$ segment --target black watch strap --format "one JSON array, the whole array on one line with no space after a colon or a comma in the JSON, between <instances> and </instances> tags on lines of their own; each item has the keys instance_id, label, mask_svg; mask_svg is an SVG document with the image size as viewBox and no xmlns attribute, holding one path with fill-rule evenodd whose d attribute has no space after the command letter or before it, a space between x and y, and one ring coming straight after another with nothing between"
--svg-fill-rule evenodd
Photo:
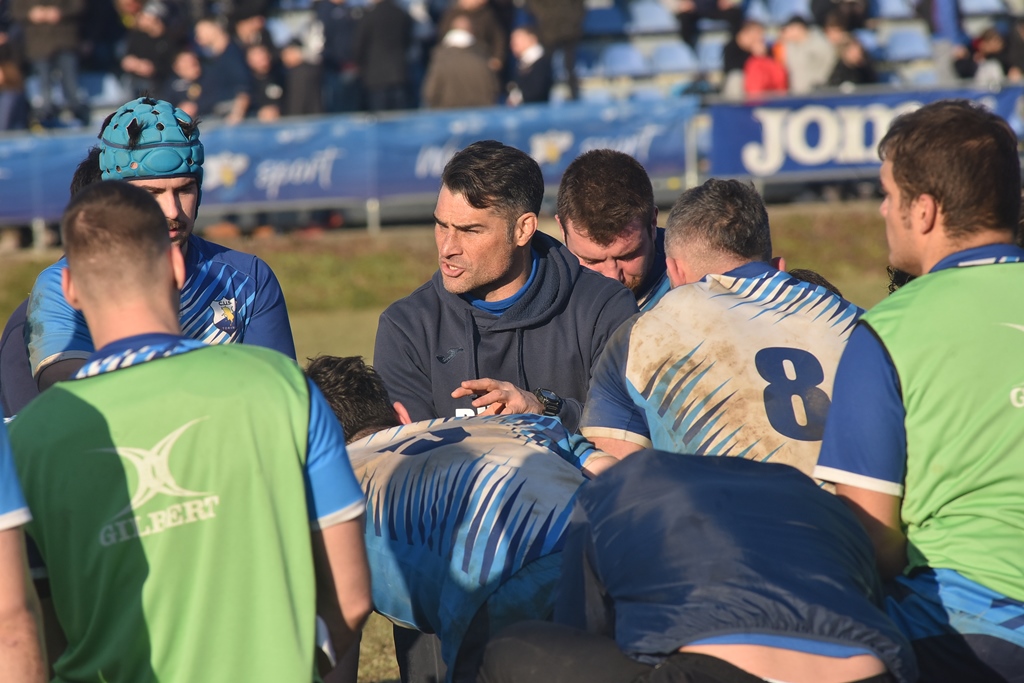
<instances>
[{"instance_id":1,"label":"black watch strap","mask_svg":"<svg viewBox=\"0 0 1024 683\"><path fill-rule=\"evenodd\" d=\"M544 410L543 414L549 416L557 416L561 410L564 403L563 399L554 392L543 388L538 388L533 391L535 396L542 405Z\"/></svg>"}]
</instances>

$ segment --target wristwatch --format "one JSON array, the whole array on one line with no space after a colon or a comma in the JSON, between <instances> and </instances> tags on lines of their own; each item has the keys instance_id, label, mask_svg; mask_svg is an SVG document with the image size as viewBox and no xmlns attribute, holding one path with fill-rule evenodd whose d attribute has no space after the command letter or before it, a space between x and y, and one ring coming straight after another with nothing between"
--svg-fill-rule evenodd
<instances>
[{"instance_id":1,"label":"wristwatch","mask_svg":"<svg viewBox=\"0 0 1024 683\"><path fill-rule=\"evenodd\" d=\"M551 390L541 388L537 388L533 393L543 407L544 411L543 414L549 416L554 416L558 415L564 403L563 399Z\"/></svg>"}]
</instances>

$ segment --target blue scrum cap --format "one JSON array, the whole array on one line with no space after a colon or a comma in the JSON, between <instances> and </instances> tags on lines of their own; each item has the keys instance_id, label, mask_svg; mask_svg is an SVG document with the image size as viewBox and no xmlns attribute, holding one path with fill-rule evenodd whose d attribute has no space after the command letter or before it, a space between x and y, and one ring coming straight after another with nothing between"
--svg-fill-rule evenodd
<instances>
[{"instance_id":1,"label":"blue scrum cap","mask_svg":"<svg viewBox=\"0 0 1024 683\"><path fill-rule=\"evenodd\" d=\"M112 114L100 134L100 157L99 162L103 180L117 179L122 180L194 176L201 189L203 174L204 149L199 137L198 127L186 113L165 101L142 97L124 104Z\"/></svg>"}]
</instances>

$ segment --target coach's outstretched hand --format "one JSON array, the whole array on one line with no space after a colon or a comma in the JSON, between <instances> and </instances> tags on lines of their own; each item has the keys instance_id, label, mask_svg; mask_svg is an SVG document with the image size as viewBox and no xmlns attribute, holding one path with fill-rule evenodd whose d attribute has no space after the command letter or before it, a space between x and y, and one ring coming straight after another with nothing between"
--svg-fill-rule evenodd
<instances>
[{"instance_id":1,"label":"coach's outstretched hand","mask_svg":"<svg viewBox=\"0 0 1024 683\"><path fill-rule=\"evenodd\" d=\"M531 393L517 387L511 383L487 378L463 381L460 386L452 392L451 397L456 398L461 398L473 395L479 396L471 404L476 408L487 408L480 414L487 415L526 413L544 414L544 408L538 399Z\"/></svg>"}]
</instances>

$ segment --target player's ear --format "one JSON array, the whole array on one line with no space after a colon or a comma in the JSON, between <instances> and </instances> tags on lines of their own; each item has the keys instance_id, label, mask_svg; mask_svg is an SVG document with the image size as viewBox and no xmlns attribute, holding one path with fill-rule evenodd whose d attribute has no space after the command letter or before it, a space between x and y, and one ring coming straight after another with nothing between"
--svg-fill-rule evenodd
<instances>
[{"instance_id":1,"label":"player's ear","mask_svg":"<svg viewBox=\"0 0 1024 683\"><path fill-rule=\"evenodd\" d=\"M678 259L670 257L666 257L667 272L670 282L671 287L675 288L688 283L685 268L682 262Z\"/></svg>"},{"instance_id":2,"label":"player's ear","mask_svg":"<svg viewBox=\"0 0 1024 683\"><path fill-rule=\"evenodd\" d=\"M787 271L787 266L785 258L781 256L778 256L771 259L771 265L780 271Z\"/></svg>"},{"instance_id":3,"label":"player's ear","mask_svg":"<svg viewBox=\"0 0 1024 683\"><path fill-rule=\"evenodd\" d=\"M564 244L567 240L566 228L558 214L555 214L554 217L556 223L559 227L562 235L562 240Z\"/></svg>"},{"instance_id":4,"label":"player's ear","mask_svg":"<svg viewBox=\"0 0 1024 683\"><path fill-rule=\"evenodd\" d=\"M517 220L513 230L513 240L517 247L521 247L525 246L529 243L537 229L538 225L538 219L536 214L531 211L520 216Z\"/></svg>"},{"instance_id":5,"label":"player's ear","mask_svg":"<svg viewBox=\"0 0 1024 683\"><path fill-rule=\"evenodd\" d=\"M392 404L401 425L407 425L413 423L405 406L401 402L397 401Z\"/></svg>"},{"instance_id":6,"label":"player's ear","mask_svg":"<svg viewBox=\"0 0 1024 683\"><path fill-rule=\"evenodd\" d=\"M916 220L920 232L925 233L929 233L935 227L939 212L939 207L935 197L929 194L921 194L913 203L911 208L912 222Z\"/></svg>"},{"instance_id":7,"label":"player's ear","mask_svg":"<svg viewBox=\"0 0 1024 683\"><path fill-rule=\"evenodd\" d=\"M79 300L77 291L72 279L71 273L67 267L63 267L61 271L61 287L65 298L70 306L77 310L81 310L81 306Z\"/></svg>"},{"instance_id":8,"label":"player's ear","mask_svg":"<svg viewBox=\"0 0 1024 683\"><path fill-rule=\"evenodd\" d=\"M650 227L652 236L656 234L658 223L659 210L657 206L653 206L653 212L651 225Z\"/></svg>"},{"instance_id":9,"label":"player's ear","mask_svg":"<svg viewBox=\"0 0 1024 683\"><path fill-rule=\"evenodd\" d=\"M185 268L184 257L179 247L175 245L171 245L170 252L171 266L177 289L181 289L185 281Z\"/></svg>"}]
</instances>

